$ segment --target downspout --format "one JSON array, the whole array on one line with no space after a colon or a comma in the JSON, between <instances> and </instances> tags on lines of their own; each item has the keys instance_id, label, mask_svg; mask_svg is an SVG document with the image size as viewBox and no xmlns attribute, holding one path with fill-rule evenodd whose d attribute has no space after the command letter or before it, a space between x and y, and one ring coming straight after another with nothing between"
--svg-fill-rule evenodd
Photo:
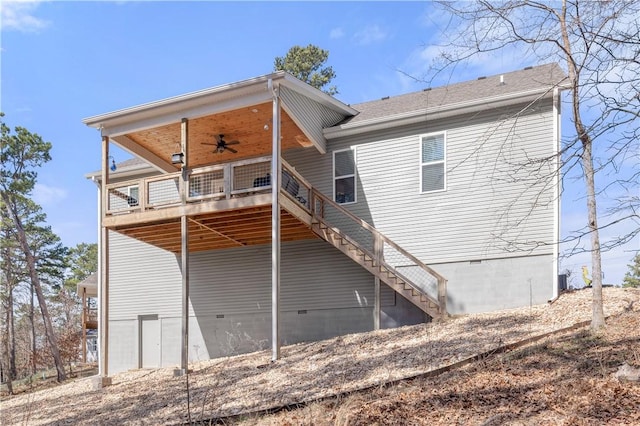
<instances>
[{"instance_id":1,"label":"downspout","mask_svg":"<svg viewBox=\"0 0 640 426\"><path fill-rule=\"evenodd\" d=\"M558 88L554 88L553 95L553 143L556 154L554 166L556 170L553 195L554 199L554 220L553 237L554 241L553 264L553 283L552 300L558 299L559 295L558 280L559 276L559 257L560 235L560 225L561 211L560 192L559 187L561 183L561 172L560 168L562 163L561 154L561 140L560 119L561 115L560 104L560 92Z\"/></svg>"},{"instance_id":2,"label":"downspout","mask_svg":"<svg viewBox=\"0 0 640 426\"><path fill-rule=\"evenodd\" d=\"M275 86L271 78L267 81L267 86L272 95L272 162L271 167L272 173L271 177L272 193L272 361L277 361L280 357L279 313L280 291L280 251L281 247L280 242L280 204L279 200L281 173L280 124L280 107L279 88Z\"/></svg>"}]
</instances>

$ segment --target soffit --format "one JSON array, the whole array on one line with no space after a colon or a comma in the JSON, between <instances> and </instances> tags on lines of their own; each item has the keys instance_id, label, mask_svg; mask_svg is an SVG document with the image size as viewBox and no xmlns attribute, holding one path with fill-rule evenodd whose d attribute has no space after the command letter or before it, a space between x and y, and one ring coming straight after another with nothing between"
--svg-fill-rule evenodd
<instances>
[{"instance_id":1,"label":"soffit","mask_svg":"<svg viewBox=\"0 0 640 426\"><path fill-rule=\"evenodd\" d=\"M189 150L188 154L189 168L272 154L272 102L267 102L251 106L192 119L188 121L188 132ZM172 153L180 152L181 130L181 122L175 122L170 124L126 134L130 140L168 162ZM281 147L283 151L288 149L312 146L312 143L286 112L281 110ZM223 135L226 142L238 140L240 144L229 146L239 152L233 153L227 150L222 153L216 153L216 135ZM179 168L176 164L175 169Z\"/></svg>"}]
</instances>

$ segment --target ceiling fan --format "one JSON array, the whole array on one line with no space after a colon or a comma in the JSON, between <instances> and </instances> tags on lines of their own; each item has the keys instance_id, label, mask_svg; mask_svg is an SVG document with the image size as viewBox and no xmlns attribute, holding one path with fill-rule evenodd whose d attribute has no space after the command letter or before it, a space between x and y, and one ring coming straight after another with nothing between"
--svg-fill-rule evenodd
<instances>
[{"instance_id":1,"label":"ceiling fan","mask_svg":"<svg viewBox=\"0 0 640 426\"><path fill-rule=\"evenodd\" d=\"M222 153L227 150L233 153L239 152L235 149L228 146L231 145L236 145L240 143L239 141L235 140L228 142L224 140L224 134L220 134L215 136L216 139L216 143L209 143L203 142L202 145L212 145L216 147L214 152L218 153Z\"/></svg>"}]
</instances>

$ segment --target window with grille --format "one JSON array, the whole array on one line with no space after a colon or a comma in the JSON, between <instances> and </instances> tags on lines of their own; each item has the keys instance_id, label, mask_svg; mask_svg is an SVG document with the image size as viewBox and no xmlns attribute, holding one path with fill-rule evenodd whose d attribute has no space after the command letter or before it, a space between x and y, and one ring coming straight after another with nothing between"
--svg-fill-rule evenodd
<instances>
[{"instance_id":1,"label":"window with grille","mask_svg":"<svg viewBox=\"0 0 640 426\"><path fill-rule=\"evenodd\" d=\"M347 149L333 152L333 167L334 189L334 200L338 203L343 204L356 202L356 182L355 151L351 149Z\"/></svg>"},{"instance_id":2,"label":"window with grille","mask_svg":"<svg viewBox=\"0 0 640 426\"><path fill-rule=\"evenodd\" d=\"M446 139L444 131L443 133L429 134L421 136L421 168L420 172L421 178L421 192L424 193L438 191L442 191L446 189L445 159Z\"/></svg>"}]
</instances>

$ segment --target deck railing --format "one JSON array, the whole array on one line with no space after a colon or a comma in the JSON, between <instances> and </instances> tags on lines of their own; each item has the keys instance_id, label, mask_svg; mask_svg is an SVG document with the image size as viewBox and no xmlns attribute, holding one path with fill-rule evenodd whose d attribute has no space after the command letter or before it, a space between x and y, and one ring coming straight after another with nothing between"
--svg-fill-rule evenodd
<instances>
[{"instance_id":1,"label":"deck railing","mask_svg":"<svg viewBox=\"0 0 640 426\"><path fill-rule=\"evenodd\" d=\"M98 315L97 308L86 307L83 309L82 316L82 320L85 325L91 323L96 323L97 325L98 319Z\"/></svg>"},{"instance_id":2,"label":"deck railing","mask_svg":"<svg viewBox=\"0 0 640 426\"><path fill-rule=\"evenodd\" d=\"M111 215L144 211L181 204L183 190L186 194L186 202L227 199L271 191L271 157L261 157L248 160L197 168L190 171L182 189L181 171L164 175L125 181L107 185L107 200L106 213ZM308 210L309 206L311 186L294 168L283 160L281 183L281 191Z\"/></svg>"},{"instance_id":3,"label":"deck railing","mask_svg":"<svg viewBox=\"0 0 640 426\"><path fill-rule=\"evenodd\" d=\"M314 219L322 222L325 226L337 229L362 250L378 264L392 271L410 285L436 300L443 311L446 312L446 279L441 275L384 235L371 225L313 188L310 206Z\"/></svg>"}]
</instances>

